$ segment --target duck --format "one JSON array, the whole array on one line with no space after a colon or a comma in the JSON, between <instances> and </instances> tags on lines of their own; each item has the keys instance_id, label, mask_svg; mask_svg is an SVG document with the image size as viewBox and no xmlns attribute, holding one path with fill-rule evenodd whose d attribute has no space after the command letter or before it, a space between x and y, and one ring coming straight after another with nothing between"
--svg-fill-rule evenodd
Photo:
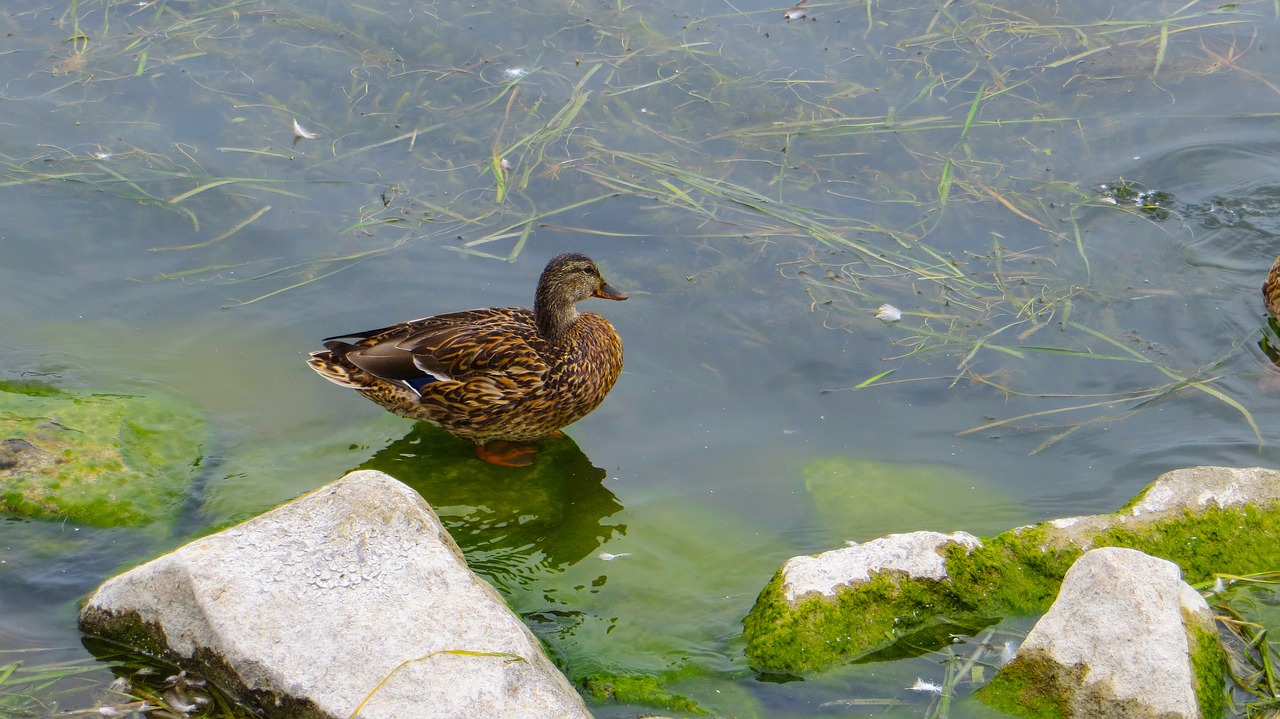
<instances>
[{"instance_id":1,"label":"duck","mask_svg":"<svg viewBox=\"0 0 1280 719\"><path fill-rule=\"evenodd\" d=\"M1262 291L1266 308L1272 318L1280 319L1280 257L1278 257L1271 268L1267 277L1262 286Z\"/></svg>"},{"instance_id":2,"label":"duck","mask_svg":"<svg viewBox=\"0 0 1280 719\"><path fill-rule=\"evenodd\" d=\"M538 281L532 309L521 307L489 307L425 317L374 330L337 335L322 340L325 349L311 352L307 362L324 380L353 389L392 413L435 425L474 444L477 458L496 465L522 468L533 464L539 440L563 436L562 428L582 418L598 407L617 381L623 365L623 343L613 325L600 314L579 311L576 304L590 298L624 301L628 295L607 283L595 262L582 253L562 253L550 259Z\"/></svg>"}]
</instances>

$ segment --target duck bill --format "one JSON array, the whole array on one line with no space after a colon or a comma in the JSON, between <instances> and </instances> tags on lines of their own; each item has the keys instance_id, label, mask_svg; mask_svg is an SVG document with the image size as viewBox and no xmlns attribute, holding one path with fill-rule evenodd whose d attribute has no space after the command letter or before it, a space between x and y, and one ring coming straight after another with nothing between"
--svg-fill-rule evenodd
<instances>
[{"instance_id":1,"label":"duck bill","mask_svg":"<svg viewBox=\"0 0 1280 719\"><path fill-rule=\"evenodd\" d=\"M606 283L602 283L591 296L600 298L618 301L626 300L628 298L627 294L611 286Z\"/></svg>"}]
</instances>

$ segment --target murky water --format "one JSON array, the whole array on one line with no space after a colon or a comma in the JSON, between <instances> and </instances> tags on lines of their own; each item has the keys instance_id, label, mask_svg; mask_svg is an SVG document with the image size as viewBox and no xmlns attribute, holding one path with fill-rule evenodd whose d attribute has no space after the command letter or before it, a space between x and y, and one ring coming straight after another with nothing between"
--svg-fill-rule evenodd
<instances>
[{"instance_id":1,"label":"murky water","mask_svg":"<svg viewBox=\"0 0 1280 719\"><path fill-rule=\"evenodd\" d=\"M652 672L719 715L745 717L863 715L871 698L904 700L894 716L924 716L931 698L904 691L917 676L939 682L947 665L937 656L851 666L800 683L755 676L741 658L739 621L784 559L891 532L929 528L990 534L1045 517L1114 510L1163 470L1195 464L1277 465L1274 370L1257 344L1265 326L1259 286L1280 247L1277 21L1271 4L1245 2L1219 12L1149 3L1028 13L967 5L907 10L813 2L796 21L768 2L687 2L658 9L613 3L246 2L232 3L14 0L0 10L0 281L4 375L88 390L176 396L200 406L212 428L198 488L172 536L13 519L0 523L0 649L29 664L86 658L74 625L75 601L123 566L144 561L207 527L248 517L360 467L379 467L412 484L443 514L473 563L533 625L569 674ZM545 259L566 249L587 252L632 299L590 308L613 320L628 347L625 372L606 402L544 456L555 476L473 466L467 446L399 419L311 374L302 360L322 337L470 306L527 304ZM1104 196L1123 181L1168 194L1161 212ZM98 685L90 680L59 699L61 708L84 708ZM873 318L882 302L907 312L897 325ZM637 708L599 705L599 716L633 716ZM321 137L295 141L294 120Z\"/></svg>"}]
</instances>

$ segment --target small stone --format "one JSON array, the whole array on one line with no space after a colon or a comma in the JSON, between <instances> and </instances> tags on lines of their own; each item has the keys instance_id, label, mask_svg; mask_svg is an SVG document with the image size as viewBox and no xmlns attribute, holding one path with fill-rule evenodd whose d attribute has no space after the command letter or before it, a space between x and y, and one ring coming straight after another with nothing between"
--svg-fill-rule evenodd
<instances>
[{"instance_id":1,"label":"small stone","mask_svg":"<svg viewBox=\"0 0 1280 719\"><path fill-rule=\"evenodd\" d=\"M9 438L0 443L0 471L8 470L18 466L19 462L28 457L34 452L38 451L36 447L26 440L15 438Z\"/></svg>"}]
</instances>

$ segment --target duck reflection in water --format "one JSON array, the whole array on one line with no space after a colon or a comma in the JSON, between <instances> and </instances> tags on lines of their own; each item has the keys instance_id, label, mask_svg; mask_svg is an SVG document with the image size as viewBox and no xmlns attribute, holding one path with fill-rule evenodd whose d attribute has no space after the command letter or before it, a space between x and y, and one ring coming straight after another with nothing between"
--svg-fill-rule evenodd
<instances>
[{"instance_id":1,"label":"duck reflection in water","mask_svg":"<svg viewBox=\"0 0 1280 719\"><path fill-rule=\"evenodd\" d=\"M539 462L532 467L499 470L482 463L464 461L471 454L468 447L444 431L424 423L416 423L410 433L381 450L358 468L381 470L414 488L435 510L475 570L501 585L511 581L522 583L547 570L555 571L583 560L616 535L625 535L626 525L605 523L605 519L624 509L615 495L602 485L606 471L593 465L573 440L567 437L545 441Z\"/></svg>"}]
</instances>

